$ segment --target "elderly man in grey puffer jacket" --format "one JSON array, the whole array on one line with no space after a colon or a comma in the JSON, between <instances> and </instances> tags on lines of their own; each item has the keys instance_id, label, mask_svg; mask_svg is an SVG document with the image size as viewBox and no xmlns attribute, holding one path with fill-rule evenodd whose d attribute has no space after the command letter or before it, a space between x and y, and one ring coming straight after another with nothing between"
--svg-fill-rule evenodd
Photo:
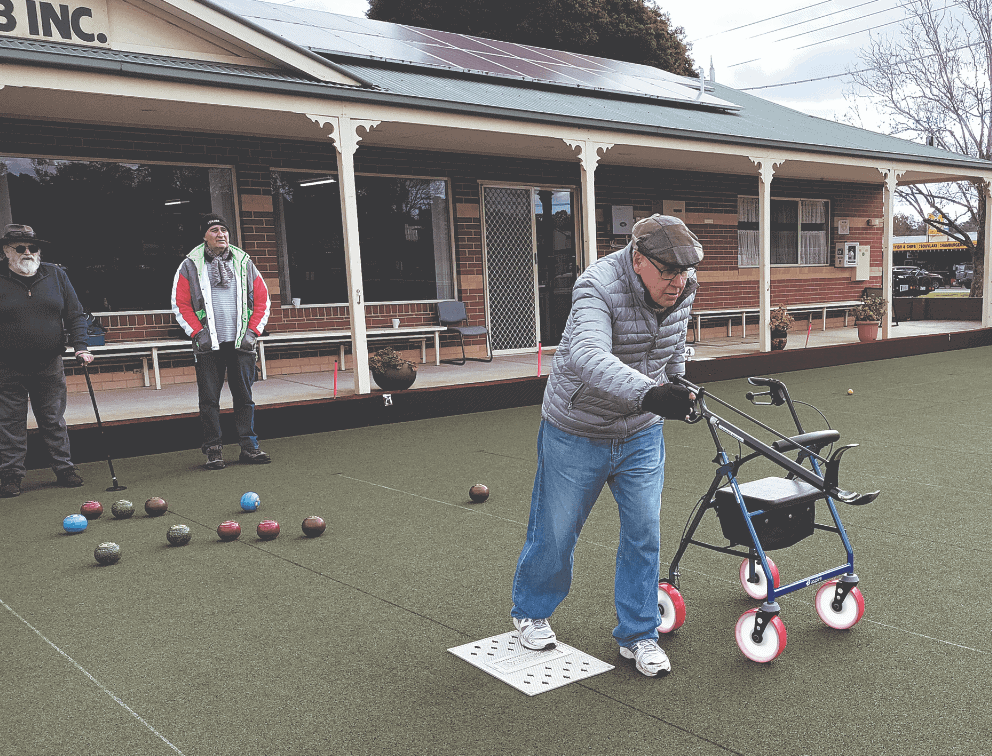
<instances>
[{"instance_id":1,"label":"elderly man in grey puffer jacket","mask_svg":"<svg viewBox=\"0 0 992 756\"><path fill-rule=\"evenodd\" d=\"M526 540L515 571L512 617L524 647L536 650L553 648L557 640L548 620L570 589L574 550L581 529L604 486L608 484L620 510L620 539L616 563L615 602L618 624L613 633L623 658L633 660L639 671L650 678L670 673L670 662L658 643L657 583L660 558L660 511L665 459L662 418L688 419L695 396L670 379L683 373L687 324L696 289L695 266L704 258L700 242L680 219L656 214L634 225L631 244L591 265L575 282L571 312L553 362L545 393L538 442L538 463Z\"/></svg>"}]
</instances>

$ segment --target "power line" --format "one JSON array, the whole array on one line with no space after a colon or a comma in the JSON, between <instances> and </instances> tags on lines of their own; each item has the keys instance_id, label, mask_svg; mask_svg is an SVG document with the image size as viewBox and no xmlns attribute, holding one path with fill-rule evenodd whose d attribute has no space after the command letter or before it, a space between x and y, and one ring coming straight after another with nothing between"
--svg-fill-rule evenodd
<instances>
[{"instance_id":1,"label":"power line","mask_svg":"<svg viewBox=\"0 0 992 756\"><path fill-rule=\"evenodd\" d=\"M819 16L790 24L758 34L750 38L753 39L804 24L810 23L853 10L868 5L874 4L882 0L869 0L863 3L838 10ZM901 5L897 5L885 10L892 10L897 7L901 7ZM812 33L814 30L805 33Z\"/></svg>"},{"instance_id":2,"label":"power line","mask_svg":"<svg viewBox=\"0 0 992 756\"><path fill-rule=\"evenodd\" d=\"M741 88L736 91L752 91L809 83L838 78L863 73L867 73L875 70L870 68L856 70L830 75L803 80L751 87ZM980 42L969 45L965 45L947 50L933 53L915 58L905 59L893 62L891 66L897 66L915 62L919 62L942 54L946 54L976 47L980 47L984 44Z\"/></svg>"},{"instance_id":3,"label":"power line","mask_svg":"<svg viewBox=\"0 0 992 756\"><path fill-rule=\"evenodd\" d=\"M873 12L860 16L859 18L842 21L827 25L816 29L775 40L775 42L781 42L809 34L826 30L834 27L859 21L872 16L890 12L902 7L901 5ZM905 15L901 18L872 28L870 29L878 28L905 20ZM859 30L843 36L852 36L867 30ZM838 36L836 39L843 38Z\"/></svg>"},{"instance_id":4,"label":"power line","mask_svg":"<svg viewBox=\"0 0 992 756\"><path fill-rule=\"evenodd\" d=\"M820 0L820 1L795 10L779 14L746 24L702 37L696 38L690 42L693 43L732 32L779 18L803 11L815 7L834 1L832 0Z\"/></svg>"}]
</instances>

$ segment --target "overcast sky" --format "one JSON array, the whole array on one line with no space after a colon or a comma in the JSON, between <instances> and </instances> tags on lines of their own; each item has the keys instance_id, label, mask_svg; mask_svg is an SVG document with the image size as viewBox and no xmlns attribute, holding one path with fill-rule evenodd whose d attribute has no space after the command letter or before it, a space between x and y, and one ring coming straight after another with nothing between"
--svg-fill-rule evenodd
<instances>
[{"instance_id":1,"label":"overcast sky","mask_svg":"<svg viewBox=\"0 0 992 756\"><path fill-rule=\"evenodd\" d=\"M873 35L895 35L899 33L905 0L765 0L759 3L724 0L685 2L659 2L659 6L669 14L674 25L683 27L697 64L702 65L708 77L711 56L718 81L739 89L762 87L748 91L771 101L830 120L842 120L851 107L844 94L851 86L844 72L851 68L859 68L858 53ZM368 0L289 0L293 5L316 8L345 15L363 16L368 8ZM884 132L884 123L860 124ZM796 81L805 83L769 87Z\"/></svg>"}]
</instances>

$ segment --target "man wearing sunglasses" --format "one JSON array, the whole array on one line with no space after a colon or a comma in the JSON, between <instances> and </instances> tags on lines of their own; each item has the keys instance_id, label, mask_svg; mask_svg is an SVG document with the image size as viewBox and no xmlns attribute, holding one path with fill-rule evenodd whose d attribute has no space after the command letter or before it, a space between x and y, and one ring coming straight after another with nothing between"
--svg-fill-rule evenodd
<instances>
[{"instance_id":1,"label":"man wearing sunglasses","mask_svg":"<svg viewBox=\"0 0 992 756\"><path fill-rule=\"evenodd\" d=\"M29 399L59 485L71 488L84 484L71 460L69 439L64 418L66 403L66 386L62 360L65 347L65 332L69 333L78 361L90 363L94 356L87 350L85 313L65 272L60 266L41 262L41 251L48 243L38 238L30 225L8 224L1 239L6 265L0 265L0 498L20 495L27 450L27 411Z\"/></svg>"},{"instance_id":2,"label":"man wearing sunglasses","mask_svg":"<svg viewBox=\"0 0 992 756\"><path fill-rule=\"evenodd\" d=\"M695 396L671 380L683 373L687 324L697 285L694 269L704 257L701 243L679 218L654 215L633 225L631 244L591 265L575 282L569 319L553 360L544 397L538 441L538 463L527 533L513 582L511 615L523 646L537 651L554 647L557 641L548 619L570 591L573 554L582 527L601 491L608 484L619 508L620 533L616 565L614 598L618 625L612 632L622 658L632 661L639 672L653 678L670 673L671 664L658 643L659 614L657 592L660 557L660 512L665 452L662 431L664 419L688 420Z\"/></svg>"}]
</instances>

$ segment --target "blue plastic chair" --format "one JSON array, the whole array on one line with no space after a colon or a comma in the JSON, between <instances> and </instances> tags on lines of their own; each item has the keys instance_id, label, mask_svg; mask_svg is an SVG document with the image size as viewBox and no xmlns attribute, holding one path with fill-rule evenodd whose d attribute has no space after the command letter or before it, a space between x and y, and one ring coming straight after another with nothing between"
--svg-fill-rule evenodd
<instances>
[{"instance_id":1,"label":"blue plastic chair","mask_svg":"<svg viewBox=\"0 0 992 756\"><path fill-rule=\"evenodd\" d=\"M459 365L464 365L468 360L484 362L491 362L493 358L488 329L484 326L459 325L468 323L466 308L463 302L455 300L439 302L437 306L439 324L447 327L449 331L454 331L458 333L462 352L462 360L440 360L444 363ZM467 358L465 350L464 339L466 335L470 337L486 335L487 358Z\"/></svg>"}]
</instances>

